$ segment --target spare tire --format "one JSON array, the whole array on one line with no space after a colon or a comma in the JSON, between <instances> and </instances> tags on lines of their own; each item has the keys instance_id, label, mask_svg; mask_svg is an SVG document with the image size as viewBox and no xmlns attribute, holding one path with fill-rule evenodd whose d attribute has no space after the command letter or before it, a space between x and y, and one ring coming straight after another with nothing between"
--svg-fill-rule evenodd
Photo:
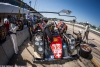
<instances>
[{"instance_id":1,"label":"spare tire","mask_svg":"<svg viewBox=\"0 0 100 67\"><path fill-rule=\"evenodd\" d=\"M90 56L92 49L87 45L89 44L82 44L81 46L80 44L80 49L79 53L81 57L86 58L88 58Z\"/></svg>"}]
</instances>

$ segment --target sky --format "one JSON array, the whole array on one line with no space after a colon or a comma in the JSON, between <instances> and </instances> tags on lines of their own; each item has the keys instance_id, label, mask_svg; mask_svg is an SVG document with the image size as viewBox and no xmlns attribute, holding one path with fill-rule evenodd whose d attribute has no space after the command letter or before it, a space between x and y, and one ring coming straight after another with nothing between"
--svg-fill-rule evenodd
<instances>
[{"instance_id":1,"label":"sky","mask_svg":"<svg viewBox=\"0 0 100 67\"><path fill-rule=\"evenodd\" d=\"M69 14L77 17L77 21L80 22L84 22L88 21L89 23L98 27L99 25L100 27L100 0L36 0L36 3L35 10L40 11L53 11L51 12L55 11L53 12L58 12L64 9L69 10L73 11L71 12L73 13ZM48 17L57 18L61 18L66 20L70 20L75 18L71 18L63 16L59 16L56 14L43 14L43 16ZM29 1L32 1L31 6L32 7L34 8L35 0L22 0L25 2L28 4L29 4Z\"/></svg>"}]
</instances>

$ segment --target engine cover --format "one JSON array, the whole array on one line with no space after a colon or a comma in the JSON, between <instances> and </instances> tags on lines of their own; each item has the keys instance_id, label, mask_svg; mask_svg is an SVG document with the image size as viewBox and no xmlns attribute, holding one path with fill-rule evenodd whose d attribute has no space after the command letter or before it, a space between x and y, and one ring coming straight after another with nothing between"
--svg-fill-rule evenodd
<instances>
[{"instance_id":1,"label":"engine cover","mask_svg":"<svg viewBox=\"0 0 100 67\"><path fill-rule=\"evenodd\" d=\"M54 36L53 39L52 43L50 45L52 51L54 55L55 59L59 59L62 58L62 40L60 36Z\"/></svg>"}]
</instances>

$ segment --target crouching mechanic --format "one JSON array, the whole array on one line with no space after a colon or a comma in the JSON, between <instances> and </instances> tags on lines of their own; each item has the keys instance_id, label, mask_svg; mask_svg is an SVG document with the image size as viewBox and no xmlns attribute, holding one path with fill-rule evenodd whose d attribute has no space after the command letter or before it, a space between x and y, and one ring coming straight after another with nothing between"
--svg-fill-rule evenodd
<instances>
[{"instance_id":1,"label":"crouching mechanic","mask_svg":"<svg viewBox=\"0 0 100 67\"><path fill-rule=\"evenodd\" d=\"M74 46L80 46L80 44L82 41L82 32L84 31L80 30L79 29L78 33L73 32L73 34L74 34L78 37L74 39L76 40L76 45Z\"/></svg>"}]
</instances>

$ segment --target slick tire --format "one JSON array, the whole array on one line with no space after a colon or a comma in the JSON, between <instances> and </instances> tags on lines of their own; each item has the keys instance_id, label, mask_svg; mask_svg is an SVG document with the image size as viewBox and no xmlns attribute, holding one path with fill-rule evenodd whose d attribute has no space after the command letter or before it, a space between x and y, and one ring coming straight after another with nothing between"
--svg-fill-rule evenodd
<instances>
[{"instance_id":1,"label":"slick tire","mask_svg":"<svg viewBox=\"0 0 100 67\"><path fill-rule=\"evenodd\" d=\"M82 49L82 47L80 47L80 51L79 52L80 56L84 58L88 58L90 55L92 50L88 51L88 52Z\"/></svg>"}]
</instances>

